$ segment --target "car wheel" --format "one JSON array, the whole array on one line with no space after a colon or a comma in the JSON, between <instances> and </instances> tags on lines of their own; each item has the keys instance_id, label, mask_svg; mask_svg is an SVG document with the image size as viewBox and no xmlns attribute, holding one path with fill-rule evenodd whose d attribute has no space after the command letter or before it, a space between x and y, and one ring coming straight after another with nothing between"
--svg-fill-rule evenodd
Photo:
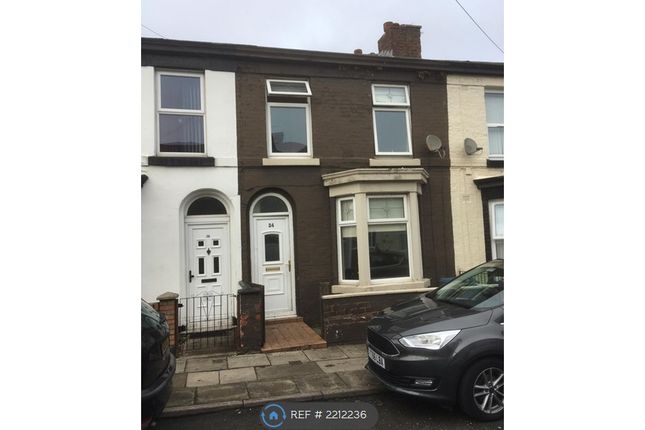
<instances>
[{"instance_id":1,"label":"car wheel","mask_svg":"<svg viewBox=\"0 0 645 430\"><path fill-rule=\"evenodd\" d=\"M476 419L489 421L496 420L503 418L504 406L504 381L503 360L495 358L487 358L479 361L472 365L465 373L460 384L459 397L459 403L462 410L468 415Z\"/></svg>"}]
</instances>

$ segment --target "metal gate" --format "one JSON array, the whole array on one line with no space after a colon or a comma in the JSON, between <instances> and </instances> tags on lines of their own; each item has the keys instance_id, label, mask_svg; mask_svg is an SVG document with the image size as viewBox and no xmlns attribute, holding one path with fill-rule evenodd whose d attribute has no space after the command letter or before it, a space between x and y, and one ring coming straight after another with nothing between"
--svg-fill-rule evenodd
<instances>
[{"instance_id":1,"label":"metal gate","mask_svg":"<svg viewBox=\"0 0 645 430\"><path fill-rule=\"evenodd\" d=\"M218 295L208 295L184 298L179 299L178 308L179 340L177 350L178 355L193 353L227 352L235 349L235 331L237 323L235 313L236 307L235 303L236 297L231 294L222 294Z\"/></svg>"}]
</instances>

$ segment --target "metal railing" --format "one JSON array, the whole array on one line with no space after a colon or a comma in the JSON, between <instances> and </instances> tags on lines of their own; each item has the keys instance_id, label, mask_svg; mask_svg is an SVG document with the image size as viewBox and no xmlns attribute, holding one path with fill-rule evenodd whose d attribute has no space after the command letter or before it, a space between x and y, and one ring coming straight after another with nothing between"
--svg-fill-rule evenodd
<instances>
[{"instance_id":1,"label":"metal railing","mask_svg":"<svg viewBox=\"0 0 645 430\"><path fill-rule=\"evenodd\" d=\"M235 349L236 309L235 302L236 296L228 293L218 295L208 295L183 298L179 298L178 310L179 338L177 350L178 355L193 353L227 352Z\"/></svg>"}]
</instances>

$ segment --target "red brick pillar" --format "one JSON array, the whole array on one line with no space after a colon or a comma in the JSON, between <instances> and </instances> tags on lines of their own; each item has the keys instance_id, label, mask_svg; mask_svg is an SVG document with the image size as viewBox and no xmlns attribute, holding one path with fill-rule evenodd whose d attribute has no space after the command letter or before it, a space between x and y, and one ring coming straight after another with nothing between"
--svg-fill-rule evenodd
<instances>
[{"instance_id":1,"label":"red brick pillar","mask_svg":"<svg viewBox=\"0 0 645 430\"><path fill-rule=\"evenodd\" d=\"M178 337L178 299L179 295L175 293L167 292L157 297L158 304L157 310L165 316L169 327L170 335L169 334L170 347L175 350Z\"/></svg>"}]
</instances>

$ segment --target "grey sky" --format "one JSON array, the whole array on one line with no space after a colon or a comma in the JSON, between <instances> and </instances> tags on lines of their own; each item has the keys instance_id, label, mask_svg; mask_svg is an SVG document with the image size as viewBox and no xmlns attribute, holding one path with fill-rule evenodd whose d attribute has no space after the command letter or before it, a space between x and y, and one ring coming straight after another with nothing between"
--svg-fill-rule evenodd
<instances>
[{"instance_id":1,"label":"grey sky","mask_svg":"<svg viewBox=\"0 0 645 430\"><path fill-rule=\"evenodd\" d=\"M262 46L351 53L356 48L362 48L364 53L377 52L377 41L383 32L382 23L389 21L422 26L422 57L428 59L442 59L502 62L504 56L475 25L454 0L328 0L324 1L302 0L261 1L255 0L142 0L142 24L170 39L175 39L257 45ZM500 48L504 49L503 26L503 0L458 0ZM142 27L142 37L160 37Z\"/></svg>"}]
</instances>

